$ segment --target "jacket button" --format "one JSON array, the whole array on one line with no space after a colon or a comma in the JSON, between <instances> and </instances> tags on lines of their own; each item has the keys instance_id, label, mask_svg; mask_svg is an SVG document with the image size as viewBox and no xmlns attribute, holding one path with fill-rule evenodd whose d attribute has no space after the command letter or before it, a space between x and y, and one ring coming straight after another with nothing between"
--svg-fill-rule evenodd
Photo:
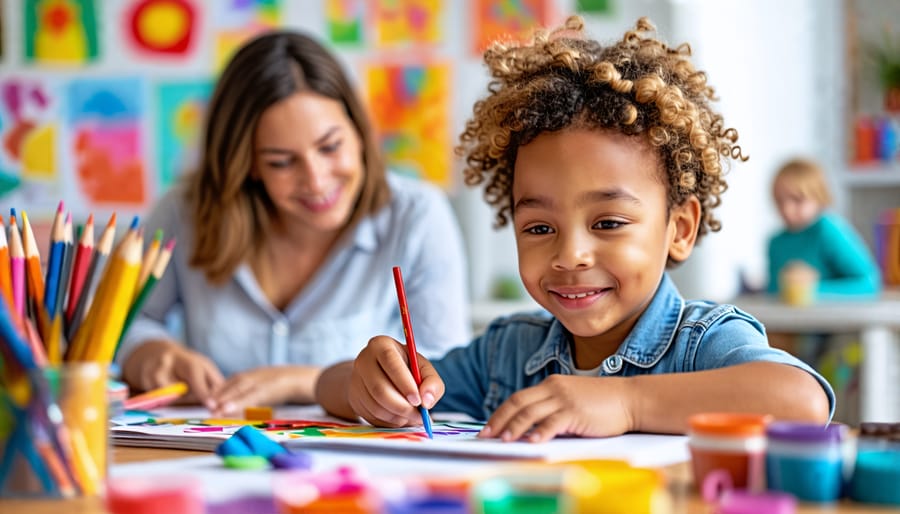
<instances>
[{"instance_id":1,"label":"jacket button","mask_svg":"<svg viewBox=\"0 0 900 514\"><path fill-rule=\"evenodd\" d=\"M618 373L622 369L624 361L620 355L616 354L609 357L603 361L602 368L605 373L611 374Z\"/></svg>"}]
</instances>

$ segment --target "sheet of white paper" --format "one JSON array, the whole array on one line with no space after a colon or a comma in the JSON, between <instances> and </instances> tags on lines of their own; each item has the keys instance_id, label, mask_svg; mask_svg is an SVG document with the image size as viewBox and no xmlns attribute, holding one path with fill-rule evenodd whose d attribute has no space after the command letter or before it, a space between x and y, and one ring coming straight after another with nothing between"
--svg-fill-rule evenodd
<instances>
[{"instance_id":1,"label":"sheet of white paper","mask_svg":"<svg viewBox=\"0 0 900 514\"><path fill-rule=\"evenodd\" d=\"M690 460L686 437L650 434L630 434L607 438L557 438L544 443L510 442L475 438L473 432L443 436L437 433L434 440L387 439L363 437L308 437L290 438L271 435L288 447L307 450L318 449L344 450L356 453L373 452L417 458L456 457L486 459L540 460L550 462L577 459L614 459L625 460L636 466L661 466ZM237 426L208 431L186 432L185 427L176 425L140 426L117 426L111 428L112 440L116 445L190 449L211 451L241 427ZM329 417L318 407L303 407L276 411L278 419L298 419L322 421L340 421ZM209 415L204 411L188 411L181 409L165 409L158 417L189 418L203 418Z\"/></svg>"}]
</instances>

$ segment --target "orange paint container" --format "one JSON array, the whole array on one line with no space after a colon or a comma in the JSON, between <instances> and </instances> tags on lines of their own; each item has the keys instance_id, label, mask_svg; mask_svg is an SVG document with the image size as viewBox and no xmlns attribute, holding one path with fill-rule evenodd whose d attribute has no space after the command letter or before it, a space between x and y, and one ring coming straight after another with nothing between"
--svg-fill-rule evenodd
<instances>
[{"instance_id":1,"label":"orange paint container","mask_svg":"<svg viewBox=\"0 0 900 514\"><path fill-rule=\"evenodd\" d=\"M759 492L764 490L765 469L766 427L773 417L766 415L731 413L704 413L694 415L689 418L689 445L695 484L702 484L707 474L714 470L720 469L725 471L731 476L734 487Z\"/></svg>"}]
</instances>

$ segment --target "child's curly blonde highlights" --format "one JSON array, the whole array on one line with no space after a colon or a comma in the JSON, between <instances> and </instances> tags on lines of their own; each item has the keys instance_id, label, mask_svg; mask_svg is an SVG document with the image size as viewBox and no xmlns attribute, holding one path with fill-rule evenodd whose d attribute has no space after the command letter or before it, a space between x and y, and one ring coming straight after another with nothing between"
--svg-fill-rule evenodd
<instances>
[{"instance_id":1,"label":"child's curly blonde highlights","mask_svg":"<svg viewBox=\"0 0 900 514\"><path fill-rule=\"evenodd\" d=\"M465 182L469 185L485 184L484 192L487 202L496 208L496 226L504 226L511 216L511 193L514 167L518 148L532 141L541 133L557 131L570 127L617 131L629 135L642 135L657 152L666 175L669 207L680 204L691 196L698 197L702 210L698 236L720 229L720 223L711 212L720 202L727 185L723 177L723 162L727 159L747 160L736 143L738 136L736 129L724 127L722 116L709 106L716 97L703 72L696 70L690 60L691 50L687 44L672 48L652 36L656 27L644 17L614 45L605 46L584 37L582 18L573 15L560 27L552 31L539 30L528 44L494 43L483 55L492 77L486 97L476 102L472 118L467 123L455 152L465 158Z\"/></svg>"}]
</instances>

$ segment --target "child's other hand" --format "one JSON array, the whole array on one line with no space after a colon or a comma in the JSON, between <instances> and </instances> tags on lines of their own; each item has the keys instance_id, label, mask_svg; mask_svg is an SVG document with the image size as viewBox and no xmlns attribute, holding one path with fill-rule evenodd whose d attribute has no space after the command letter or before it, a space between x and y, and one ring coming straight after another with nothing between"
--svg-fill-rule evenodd
<instances>
[{"instance_id":1,"label":"child's other hand","mask_svg":"<svg viewBox=\"0 0 900 514\"><path fill-rule=\"evenodd\" d=\"M123 373L126 381L138 389L146 391L171 384L178 381L184 381L189 387L189 394L183 399L188 402L193 401L206 404L214 390L224 382L223 376L215 364L207 357L172 341L157 340L146 342L134 350L123 365Z\"/></svg>"},{"instance_id":2,"label":"child's other hand","mask_svg":"<svg viewBox=\"0 0 900 514\"><path fill-rule=\"evenodd\" d=\"M421 404L430 409L444 393L444 384L428 360L418 354L417 358L422 379L421 387L417 386L408 365L408 359L405 346L385 335L372 338L353 363L348 399L349 404L356 414L375 426L398 427L422 424L422 419L417 407Z\"/></svg>"},{"instance_id":3,"label":"child's other hand","mask_svg":"<svg viewBox=\"0 0 900 514\"><path fill-rule=\"evenodd\" d=\"M291 402L304 403L311 401L312 390L319 373L319 368L306 366L278 366L256 368L232 375L214 391L206 404L215 416L230 416L241 415L245 407L257 406L278 405Z\"/></svg>"},{"instance_id":4,"label":"child's other hand","mask_svg":"<svg viewBox=\"0 0 900 514\"><path fill-rule=\"evenodd\" d=\"M529 442L544 442L558 435L571 435L597 437L617 435L630 431L633 424L628 403L627 379L607 377L584 377L554 374L548 377L539 385L520 390L509 397L492 415L478 437L495 437L507 441L516 441L524 436Z\"/></svg>"}]
</instances>

